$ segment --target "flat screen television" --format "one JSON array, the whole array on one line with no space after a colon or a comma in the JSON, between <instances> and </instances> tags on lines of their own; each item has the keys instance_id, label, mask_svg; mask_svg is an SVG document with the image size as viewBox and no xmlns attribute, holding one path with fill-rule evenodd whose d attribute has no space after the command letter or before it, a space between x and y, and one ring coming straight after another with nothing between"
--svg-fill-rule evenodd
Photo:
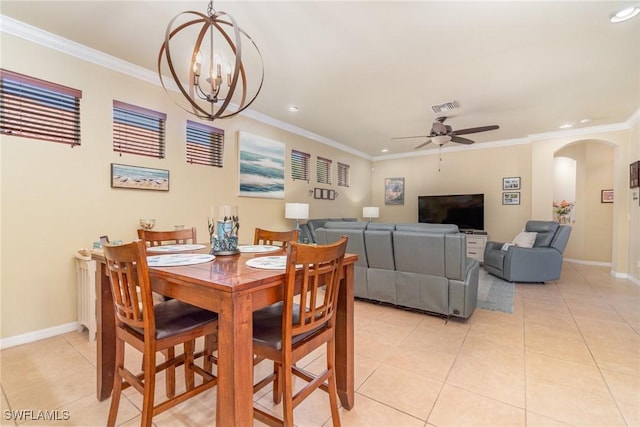
<instances>
[{"instance_id":1,"label":"flat screen television","mask_svg":"<svg viewBox=\"0 0 640 427\"><path fill-rule=\"evenodd\" d=\"M422 196L418 196L418 217L420 223L456 224L461 231L484 230L484 194L464 194L462 195L444 195Z\"/></svg>"}]
</instances>

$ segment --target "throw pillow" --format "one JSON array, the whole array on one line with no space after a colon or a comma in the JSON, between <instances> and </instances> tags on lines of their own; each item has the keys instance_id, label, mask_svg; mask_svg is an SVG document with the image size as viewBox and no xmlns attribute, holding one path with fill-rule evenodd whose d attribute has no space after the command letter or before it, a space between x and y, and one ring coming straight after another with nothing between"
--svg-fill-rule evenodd
<instances>
[{"instance_id":1,"label":"throw pillow","mask_svg":"<svg viewBox=\"0 0 640 427\"><path fill-rule=\"evenodd\" d=\"M514 239L512 243L517 246L527 248L531 248L534 246L537 235L537 232L520 232Z\"/></svg>"}]
</instances>

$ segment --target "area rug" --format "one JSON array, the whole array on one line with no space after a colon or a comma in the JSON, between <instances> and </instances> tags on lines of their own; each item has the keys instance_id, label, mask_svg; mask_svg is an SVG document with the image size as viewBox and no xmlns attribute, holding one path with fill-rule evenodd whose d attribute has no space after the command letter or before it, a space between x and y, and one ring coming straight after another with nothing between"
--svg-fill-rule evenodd
<instances>
[{"instance_id":1,"label":"area rug","mask_svg":"<svg viewBox=\"0 0 640 427\"><path fill-rule=\"evenodd\" d=\"M501 279L488 273L481 267L479 273L479 281L477 303L477 308L508 313L513 313L514 291L515 284Z\"/></svg>"}]
</instances>

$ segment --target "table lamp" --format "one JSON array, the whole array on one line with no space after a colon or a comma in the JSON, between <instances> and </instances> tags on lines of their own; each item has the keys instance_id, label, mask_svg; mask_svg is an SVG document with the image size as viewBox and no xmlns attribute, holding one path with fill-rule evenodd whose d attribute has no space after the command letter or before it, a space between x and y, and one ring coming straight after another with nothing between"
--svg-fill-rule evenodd
<instances>
[{"instance_id":1,"label":"table lamp","mask_svg":"<svg viewBox=\"0 0 640 427\"><path fill-rule=\"evenodd\" d=\"M303 203L286 203L285 208L285 219L296 219L296 225L295 229L299 231L299 241L301 241L302 237L300 233L299 219L308 219L309 215L309 204Z\"/></svg>"},{"instance_id":2,"label":"table lamp","mask_svg":"<svg viewBox=\"0 0 640 427\"><path fill-rule=\"evenodd\" d=\"M363 211L362 216L365 218L369 218L369 222L371 222L372 218L378 218L379 216L379 208L377 207L363 207Z\"/></svg>"}]
</instances>

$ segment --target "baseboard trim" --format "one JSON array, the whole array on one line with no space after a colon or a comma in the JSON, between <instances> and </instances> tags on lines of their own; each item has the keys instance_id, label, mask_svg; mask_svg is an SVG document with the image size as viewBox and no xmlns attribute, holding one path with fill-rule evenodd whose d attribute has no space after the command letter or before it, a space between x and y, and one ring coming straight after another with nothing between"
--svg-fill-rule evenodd
<instances>
[{"instance_id":1,"label":"baseboard trim","mask_svg":"<svg viewBox=\"0 0 640 427\"><path fill-rule=\"evenodd\" d=\"M595 266L607 267L611 267L613 263L609 262L590 261L582 260L565 258L564 260L567 262L572 263Z\"/></svg>"},{"instance_id":2,"label":"baseboard trim","mask_svg":"<svg viewBox=\"0 0 640 427\"><path fill-rule=\"evenodd\" d=\"M33 342L71 332L77 331L80 326L78 322L72 322L70 323L64 324L27 333L15 336L0 339L0 350L2 350L16 346Z\"/></svg>"}]
</instances>

